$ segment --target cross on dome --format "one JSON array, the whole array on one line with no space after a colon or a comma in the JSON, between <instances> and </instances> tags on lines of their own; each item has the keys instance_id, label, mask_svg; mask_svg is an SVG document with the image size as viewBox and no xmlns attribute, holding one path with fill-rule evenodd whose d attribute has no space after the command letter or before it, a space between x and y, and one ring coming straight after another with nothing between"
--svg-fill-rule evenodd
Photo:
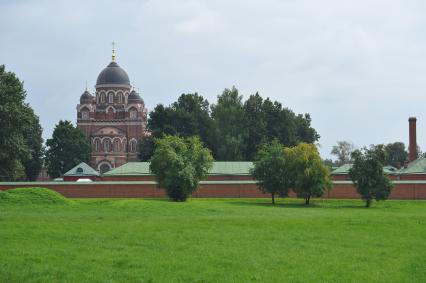
<instances>
[{"instance_id":1,"label":"cross on dome","mask_svg":"<svg viewBox=\"0 0 426 283\"><path fill-rule=\"evenodd\" d=\"M115 52L115 43L113 40L112 45L112 62L115 62L116 55Z\"/></svg>"}]
</instances>

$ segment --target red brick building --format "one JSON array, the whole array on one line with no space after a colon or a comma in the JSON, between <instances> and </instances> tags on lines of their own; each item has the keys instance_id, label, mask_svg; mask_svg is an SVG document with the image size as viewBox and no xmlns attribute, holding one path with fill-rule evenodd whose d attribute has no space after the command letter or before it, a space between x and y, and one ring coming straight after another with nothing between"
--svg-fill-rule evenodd
<instances>
[{"instance_id":1,"label":"red brick building","mask_svg":"<svg viewBox=\"0 0 426 283\"><path fill-rule=\"evenodd\" d=\"M90 165L101 173L108 171L112 168L118 167L130 161L138 161L138 143L149 134L146 130L147 118L147 111L143 100L130 84L129 78L125 70L118 65L115 59L115 53L113 48L112 59L110 64L99 73L95 87L96 91L93 95L87 90L80 96L80 102L77 106L77 125L90 139L92 147L92 157Z\"/></svg>"}]
</instances>

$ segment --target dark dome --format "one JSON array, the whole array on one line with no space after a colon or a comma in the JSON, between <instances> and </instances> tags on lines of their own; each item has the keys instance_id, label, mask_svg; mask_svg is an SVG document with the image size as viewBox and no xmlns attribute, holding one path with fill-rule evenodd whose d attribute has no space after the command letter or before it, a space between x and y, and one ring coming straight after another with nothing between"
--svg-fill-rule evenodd
<instances>
[{"instance_id":1,"label":"dark dome","mask_svg":"<svg viewBox=\"0 0 426 283\"><path fill-rule=\"evenodd\" d=\"M87 90L81 95L80 100L80 102L91 102L93 98L93 97Z\"/></svg>"},{"instance_id":2,"label":"dark dome","mask_svg":"<svg viewBox=\"0 0 426 283\"><path fill-rule=\"evenodd\" d=\"M126 72L115 62L111 62L107 67L102 70L97 79L97 85L104 85L111 84L126 85L130 86L130 81L128 76Z\"/></svg>"},{"instance_id":3,"label":"dark dome","mask_svg":"<svg viewBox=\"0 0 426 283\"><path fill-rule=\"evenodd\" d=\"M139 95L135 90L132 90L128 97L128 103L133 103L131 102L138 103L143 103L143 101L141 97Z\"/></svg>"}]
</instances>

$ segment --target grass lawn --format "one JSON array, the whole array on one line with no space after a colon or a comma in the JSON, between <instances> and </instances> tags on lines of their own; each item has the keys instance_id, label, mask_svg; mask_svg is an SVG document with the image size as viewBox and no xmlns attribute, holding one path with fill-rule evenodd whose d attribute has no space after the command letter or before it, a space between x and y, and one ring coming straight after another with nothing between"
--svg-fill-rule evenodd
<instances>
[{"instance_id":1,"label":"grass lawn","mask_svg":"<svg viewBox=\"0 0 426 283\"><path fill-rule=\"evenodd\" d=\"M73 200L71 204L40 205L22 204L0 205L0 282L233 282L426 282L426 201L387 201L366 209L360 200L314 200L310 207L305 207L302 200L279 200L275 207L269 204L270 199L191 199L185 203L176 203L164 200L132 199L84 199Z\"/></svg>"}]
</instances>

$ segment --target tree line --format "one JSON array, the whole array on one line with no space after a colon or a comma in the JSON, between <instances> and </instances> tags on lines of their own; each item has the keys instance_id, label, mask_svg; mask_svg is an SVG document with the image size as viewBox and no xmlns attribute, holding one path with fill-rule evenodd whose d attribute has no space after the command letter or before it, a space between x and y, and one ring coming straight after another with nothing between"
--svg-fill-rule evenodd
<instances>
[{"instance_id":1,"label":"tree line","mask_svg":"<svg viewBox=\"0 0 426 283\"><path fill-rule=\"evenodd\" d=\"M393 143L373 145L374 147L381 146L385 153L384 166L392 166L399 169L407 163L408 151L404 143L402 142L393 142ZM352 153L357 149L354 144L348 141L337 141L337 144L332 147L331 154L335 156L337 160L326 159L324 162L330 167L353 163ZM424 158L425 154L421 152L420 148L418 146L417 150L418 158Z\"/></svg>"},{"instance_id":2,"label":"tree line","mask_svg":"<svg viewBox=\"0 0 426 283\"><path fill-rule=\"evenodd\" d=\"M148 128L151 132L151 137L141 141L140 152L140 157L142 161L150 160L155 148L155 139L168 135L176 135L184 137L198 136L201 140L211 151L215 160L222 161L252 161L261 145L276 139L285 146L293 146L302 142L311 143L317 142L320 136L311 125L311 118L309 114L296 114L288 108L282 106L280 102L265 99L258 93L249 96L245 102L236 87L225 89L222 94L218 95L216 103L210 105L206 98L196 93L182 94L177 101L168 106L161 104L157 105L149 115Z\"/></svg>"}]
</instances>

